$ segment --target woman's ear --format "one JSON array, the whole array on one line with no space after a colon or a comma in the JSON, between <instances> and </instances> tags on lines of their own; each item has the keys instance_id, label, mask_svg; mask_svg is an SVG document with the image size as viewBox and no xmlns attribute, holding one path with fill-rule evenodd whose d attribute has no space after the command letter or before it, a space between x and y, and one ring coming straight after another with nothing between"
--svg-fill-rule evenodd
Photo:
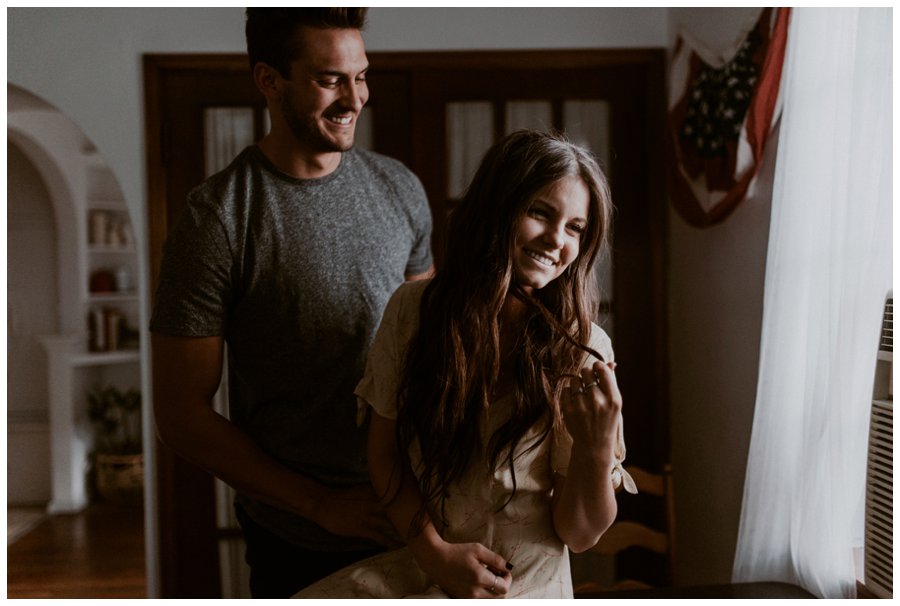
<instances>
[{"instance_id":1,"label":"woman's ear","mask_svg":"<svg viewBox=\"0 0 900 606\"><path fill-rule=\"evenodd\" d=\"M279 72L273 67L263 62L257 62L253 68L253 79L256 86L269 102L280 100L283 84L283 78Z\"/></svg>"}]
</instances>

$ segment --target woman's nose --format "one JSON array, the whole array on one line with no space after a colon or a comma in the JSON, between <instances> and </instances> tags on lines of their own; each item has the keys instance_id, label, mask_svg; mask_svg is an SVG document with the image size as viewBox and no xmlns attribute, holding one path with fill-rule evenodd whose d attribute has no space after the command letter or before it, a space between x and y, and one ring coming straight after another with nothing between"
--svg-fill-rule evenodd
<instances>
[{"instance_id":1,"label":"woman's nose","mask_svg":"<svg viewBox=\"0 0 900 606\"><path fill-rule=\"evenodd\" d=\"M548 225L544 235L544 241L556 248L561 247L564 240L564 226L560 225Z\"/></svg>"}]
</instances>

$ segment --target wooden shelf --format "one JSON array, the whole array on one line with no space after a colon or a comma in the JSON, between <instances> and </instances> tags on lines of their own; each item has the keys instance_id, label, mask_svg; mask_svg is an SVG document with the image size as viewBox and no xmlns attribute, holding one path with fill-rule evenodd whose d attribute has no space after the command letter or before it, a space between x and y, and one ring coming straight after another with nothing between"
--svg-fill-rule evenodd
<instances>
[{"instance_id":1,"label":"wooden shelf","mask_svg":"<svg viewBox=\"0 0 900 606\"><path fill-rule=\"evenodd\" d=\"M108 199L90 199L87 203L88 211L95 210L99 210L110 211L120 213L126 213L128 209L124 200Z\"/></svg>"},{"instance_id":2,"label":"wooden shelf","mask_svg":"<svg viewBox=\"0 0 900 606\"><path fill-rule=\"evenodd\" d=\"M117 364L136 363L140 361L140 350L135 349L133 350L122 350L107 352L86 352L75 354L71 357L71 362L73 366L95 366Z\"/></svg>"},{"instance_id":3,"label":"wooden shelf","mask_svg":"<svg viewBox=\"0 0 900 606\"><path fill-rule=\"evenodd\" d=\"M138 298L136 291L127 291L123 292L93 293L89 293L89 300L94 303L113 302L119 302L136 301Z\"/></svg>"},{"instance_id":4,"label":"wooden shelf","mask_svg":"<svg viewBox=\"0 0 900 606\"><path fill-rule=\"evenodd\" d=\"M90 253L110 254L135 254L136 250L133 245L123 246L115 246L91 244L87 247Z\"/></svg>"},{"instance_id":5,"label":"wooden shelf","mask_svg":"<svg viewBox=\"0 0 900 606\"><path fill-rule=\"evenodd\" d=\"M878 360L884 361L892 363L892 351L888 351L878 350Z\"/></svg>"}]
</instances>

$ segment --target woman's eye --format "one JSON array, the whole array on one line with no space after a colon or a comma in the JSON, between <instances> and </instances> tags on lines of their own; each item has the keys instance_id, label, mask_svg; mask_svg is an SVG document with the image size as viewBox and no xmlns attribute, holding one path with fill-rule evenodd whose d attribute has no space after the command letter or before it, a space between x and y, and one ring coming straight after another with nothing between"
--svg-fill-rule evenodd
<instances>
[{"instance_id":1,"label":"woman's eye","mask_svg":"<svg viewBox=\"0 0 900 606\"><path fill-rule=\"evenodd\" d=\"M570 224L569 227L570 231L571 231L576 234L581 235L583 234L585 230L585 226L580 224Z\"/></svg>"},{"instance_id":2,"label":"woman's eye","mask_svg":"<svg viewBox=\"0 0 900 606\"><path fill-rule=\"evenodd\" d=\"M545 209L536 207L529 208L528 214L534 217L545 218L549 216L549 213Z\"/></svg>"}]
</instances>

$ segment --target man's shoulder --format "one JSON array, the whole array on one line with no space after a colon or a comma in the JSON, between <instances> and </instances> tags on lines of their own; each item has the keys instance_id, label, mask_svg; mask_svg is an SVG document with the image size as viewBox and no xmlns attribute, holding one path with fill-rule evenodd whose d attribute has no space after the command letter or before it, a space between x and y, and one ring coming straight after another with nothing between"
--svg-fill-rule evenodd
<instances>
[{"instance_id":1,"label":"man's shoulder","mask_svg":"<svg viewBox=\"0 0 900 606\"><path fill-rule=\"evenodd\" d=\"M384 170L393 170L406 173L412 173L401 161L374 151L358 147L353 147L351 153L355 155L362 164L366 166L380 168Z\"/></svg>"},{"instance_id":2,"label":"man's shoulder","mask_svg":"<svg viewBox=\"0 0 900 606\"><path fill-rule=\"evenodd\" d=\"M253 180L253 174L258 173L259 157L254 146L249 146L239 153L228 165L211 175L191 190L188 198L190 203L218 206L226 205L233 201L245 198L249 183Z\"/></svg>"},{"instance_id":3,"label":"man's shoulder","mask_svg":"<svg viewBox=\"0 0 900 606\"><path fill-rule=\"evenodd\" d=\"M394 183L398 183L408 187L420 188L421 184L416 176L407 166L397 159L369 150L358 148L353 148L353 153L360 168L373 173L375 177Z\"/></svg>"}]
</instances>

